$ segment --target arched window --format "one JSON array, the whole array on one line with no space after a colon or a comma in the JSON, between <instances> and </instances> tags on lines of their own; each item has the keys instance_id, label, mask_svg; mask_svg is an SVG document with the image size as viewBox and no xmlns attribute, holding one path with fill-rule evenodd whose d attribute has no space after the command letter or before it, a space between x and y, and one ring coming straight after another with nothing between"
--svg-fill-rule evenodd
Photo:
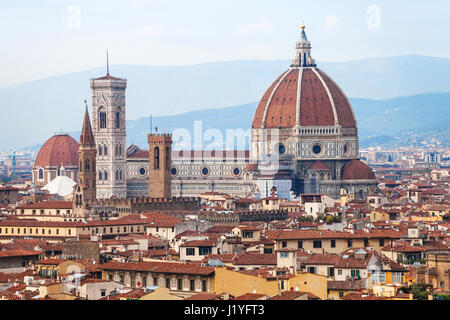
<instances>
[{"instance_id":1,"label":"arched window","mask_svg":"<svg viewBox=\"0 0 450 320\"><path fill-rule=\"evenodd\" d=\"M103 152L106 157L108 154L108 149L106 145L104 147L104 152Z\"/></svg>"},{"instance_id":2,"label":"arched window","mask_svg":"<svg viewBox=\"0 0 450 320\"><path fill-rule=\"evenodd\" d=\"M170 148L168 147L166 147L166 169L169 170L170 170L171 166L170 159Z\"/></svg>"},{"instance_id":3,"label":"arched window","mask_svg":"<svg viewBox=\"0 0 450 320\"><path fill-rule=\"evenodd\" d=\"M102 156L102 152L103 150L102 146L99 146L98 150L99 156Z\"/></svg>"},{"instance_id":4,"label":"arched window","mask_svg":"<svg viewBox=\"0 0 450 320\"><path fill-rule=\"evenodd\" d=\"M159 161L160 159L160 155L159 157L160 152L159 147L155 147L154 152L154 169L159 169L160 165Z\"/></svg>"},{"instance_id":5,"label":"arched window","mask_svg":"<svg viewBox=\"0 0 450 320\"><path fill-rule=\"evenodd\" d=\"M103 176L102 172L100 170L98 176L99 177L99 181L101 181Z\"/></svg>"},{"instance_id":6,"label":"arched window","mask_svg":"<svg viewBox=\"0 0 450 320\"><path fill-rule=\"evenodd\" d=\"M116 181L119 180L119 172L120 171L116 170L115 175L115 179Z\"/></svg>"},{"instance_id":7,"label":"arched window","mask_svg":"<svg viewBox=\"0 0 450 320\"><path fill-rule=\"evenodd\" d=\"M123 156L123 152L122 145L119 145L119 156Z\"/></svg>"},{"instance_id":8,"label":"arched window","mask_svg":"<svg viewBox=\"0 0 450 320\"><path fill-rule=\"evenodd\" d=\"M119 171L119 180L122 181L122 171Z\"/></svg>"},{"instance_id":9,"label":"arched window","mask_svg":"<svg viewBox=\"0 0 450 320\"><path fill-rule=\"evenodd\" d=\"M115 147L115 155L118 156L119 154L119 149L117 144Z\"/></svg>"},{"instance_id":10,"label":"arched window","mask_svg":"<svg viewBox=\"0 0 450 320\"><path fill-rule=\"evenodd\" d=\"M85 169L87 172L90 168L90 162L88 158L85 162Z\"/></svg>"},{"instance_id":11,"label":"arched window","mask_svg":"<svg viewBox=\"0 0 450 320\"><path fill-rule=\"evenodd\" d=\"M43 169L39 169L38 176L39 178L37 179L42 180L44 179L43 176L44 174Z\"/></svg>"},{"instance_id":12,"label":"arched window","mask_svg":"<svg viewBox=\"0 0 450 320\"><path fill-rule=\"evenodd\" d=\"M104 174L104 180L107 181L108 179L108 173L105 169Z\"/></svg>"},{"instance_id":13,"label":"arched window","mask_svg":"<svg viewBox=\"0 0 450 320\"><path fill-rule=\"evenodd\" d=\"M115 117L115 125L117 129L120 128L120 112L116 112Z\"/></svg>"},{"instance_id":14,"label":"arched window","mask_svg":"<svg viewBox=\"0 0 450 320\"><path fill-rule=\"evenodd\" d=\"M100 108L99 115L99 128L101 129L105 129L106 127L107 120L106 119L106 113L103 108L101 110Z\"/></svg>"}]
</instances>

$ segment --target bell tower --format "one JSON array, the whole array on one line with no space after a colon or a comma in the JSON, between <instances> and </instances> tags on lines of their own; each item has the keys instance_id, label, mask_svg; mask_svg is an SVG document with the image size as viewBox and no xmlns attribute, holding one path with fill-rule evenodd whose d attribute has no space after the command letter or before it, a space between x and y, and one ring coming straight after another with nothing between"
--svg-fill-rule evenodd
<instances>
[{"instance_id":1,"label":"bell tower","mask_svg":"<svg viewBox=\"0 0 450 320\"><path fill-rule=\"evenodd\" d=\"M171 162L172 134L156 134L148 134L149 152L149 198L171 198Z\"/></svg>"},{"instance_id":2,"label":"bell tower","mask_svg":"<svg viewBox=\"0 0 450 320\"><path fill-rule=\"evenodd\" d=\"M128 80L114 77L109 74L109 64L107 63L108 67L106 76L90 80L90 84L92 96L92 111L93 131L97 148L97 196L99 199L115 197L120 198L126 198L127 194L126 175L126 123L125 100L125 92Z\"/></svg>"},{"instance_id":3,"label":"bell tower","mask_svg":"<svg viewBox=\"0 0 450 320\"><path fill-rule=\"evenodd\" d=\"M86 105L86 109L84 117L82 130L81 132L78 152L79 160L78 184L74 186L73 201L73 213L76 215L83 216L86 212L88 205L94 203L96 200L96 156L97 152L95 142L88 111L87 104Z\"/></svg>"}]
</instances>

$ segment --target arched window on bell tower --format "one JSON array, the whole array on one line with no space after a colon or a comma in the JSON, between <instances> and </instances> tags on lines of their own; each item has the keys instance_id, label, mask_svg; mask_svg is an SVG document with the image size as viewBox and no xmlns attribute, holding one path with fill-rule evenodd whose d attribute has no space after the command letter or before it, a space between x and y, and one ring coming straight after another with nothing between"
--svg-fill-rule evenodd
<instances>
[{"instance_id":1,"label":"arched window on bell tower","mask_svg":"<svg viewBox=\"0 0 450 320\"><path fill-rule=\"evenodd\" d=\"M105 129L107 125L107 117L106 112L104 108L100 108L99 111L99 128L101 129Z\"/></svg>"},{"instance_id":2,"label":"arched window on bell tower","mask_svg":"<svg viewBox=\"0 0 450 320\"><path fill-rule=\"evenodd\" d=\"M120 112L116 112L115 115L115 126L118 130L120 127Z\"/></svg>"},{"instance_id":3,"label":"arched window on bell tower","mask_svg":"<svg viewBox=\"0 0 450 320\"><path fill-rule=\"evenodd\" d=\"M89 171L90 167L90 162L88 158L85 162L85 170L88 171Z\"/></svg>"},{"instance_id":4,"label":"arched window on bell tower","mask_svg":"<svg viewBox=\"0 0 450 320\"><path fill-rule=\"evenodd\" d=\"M159 169L160 167L160 152L159 147L155 147L154 152L154 169Z\"/></svg>"}]
</instances>

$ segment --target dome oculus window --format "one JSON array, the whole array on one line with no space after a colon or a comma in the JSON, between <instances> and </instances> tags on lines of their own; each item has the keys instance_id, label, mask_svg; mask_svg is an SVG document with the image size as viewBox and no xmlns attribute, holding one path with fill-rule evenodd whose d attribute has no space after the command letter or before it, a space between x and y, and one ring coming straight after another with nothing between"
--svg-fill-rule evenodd
<instances>
[{"instance_id":1,"label":"dome oculus window","mask_svg":"<svg viewBox=\"0 0 450 320\"><path fill-rule=\"evenodd\" d=\"M142 167L142 168L139 169L139 173L142 177L143 176L146 174L146 169Z\"/></svg>"},{"instance_id":2,"label":"dome oculus window","mask_svg":"<svg viewBox=\"0 0 450 320\"><path fill-rule=\"evenodd\" d=\"M203 167L201 170L201 174L204 176L208 176L209 174L209 169L207 167Z\"/></svg>"},{"instance_id":3,"label":"dome oculus window","mask_svg":"<svg viewBox=\"0 0 450 320\"><path fill-rule=\"evenodd\" d=\"M233 175L238 176L239 176L241 171L240 170L239 168L234 168L233 171Z\"/></svg>"},{"instance_id":4,"label":"dome oculus window","mask_svg":"<svg viewBox=\"0 0 450 320\"><path fill-rule=\"evenodd\" d=\"M312 151L315 156L319 156L322 152L322 146L319 144L315 144L314 146L313 144Z\"/></svg>"},{"instance_id":5,"label":"dome oculus window","mask_svg":"<svg viewBox=\"0 0 450 320\"><path fill-rule=\"evenodd\" d=\"M172 176L176 176L178 172L176 168L172 168L171 171Z\"/></svg>"}]
</instances>

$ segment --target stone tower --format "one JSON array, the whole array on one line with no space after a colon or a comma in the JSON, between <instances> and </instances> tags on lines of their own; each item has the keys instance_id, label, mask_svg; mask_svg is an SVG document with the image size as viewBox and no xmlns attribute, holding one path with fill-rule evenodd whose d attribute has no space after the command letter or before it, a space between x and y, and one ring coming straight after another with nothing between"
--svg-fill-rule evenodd
<instances>
[{"instance_id":1,"label":"stone tower","mask_svg":"<svg viewBox=\"0 0 450 320\"><path fill-rule=\"evenodd\" d=\"M149 198L171 198L171 158L172 136L171 134L148 134L149 152Z\"/></svg>"},{"instance_id":2,"label":"stone tower","mask_svg":"<svg viewBox=\"0 0 450 320\"><path fill-rule=\"evenodd\" d=\"M120 198L126 198L127 193L126 176L126 124L125 101L125 92L127 85L127 80L110 76L108 67L107 75L103 77L90 80L90 84L92 95L92 108L93 130L98 152L97 153L97 196L99 199L115 197Z\"/></svg>"},{"instance_id":3,"label":"stone tower","mask_svg":"<svg viewBox=\"0 0 450 320\"><path fill-rule=\"evenodd\" d=\"M80 141L78 150L79 164L78 183L74 186L73 207L73 213L77 215L84 215L89 204L95 202L96 198L96 159L97 151L88 111L87 106L86 107L82 129L80 137Z\"/></svg>"}]
</instances>

